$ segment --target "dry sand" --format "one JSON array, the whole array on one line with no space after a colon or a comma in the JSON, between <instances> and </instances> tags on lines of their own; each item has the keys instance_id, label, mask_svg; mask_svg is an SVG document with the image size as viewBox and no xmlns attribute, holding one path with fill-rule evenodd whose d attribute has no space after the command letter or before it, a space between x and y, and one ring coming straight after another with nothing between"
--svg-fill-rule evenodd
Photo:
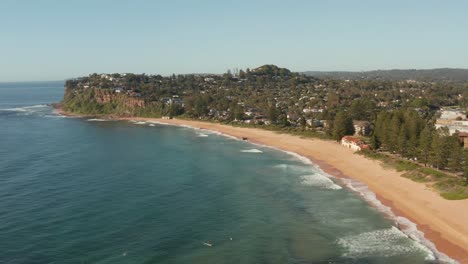
<instances>
[{"instance_id":1,"label":"dry sand","mask_svg":"<svg viewBox=\"0 0 468 264\"><path fill-rule=\"evenodd\" d=\"M425 232L425 237L434 243L439 251L462 263L468 263L468 199L462 200L446 200L434 191L429 189L422 183L418 183L402 177L400 173L392 169L385 168L377 161L368 159L360 155L355 154L349 149L342 147L338 142L315 139L308 139L286 134L281 134L266 130L251 128L243 128L213 123L175 119L129 118L133 120L152 121L188 126L216 131L239 138L246 137L252 142L262 144L297 153L310 159L316 163L325 171L334 176L355 179L367 185L377 196L384 205L391 207L394 213L407 218L417 224L419 230Z\"/></svg>"}]
</instances>

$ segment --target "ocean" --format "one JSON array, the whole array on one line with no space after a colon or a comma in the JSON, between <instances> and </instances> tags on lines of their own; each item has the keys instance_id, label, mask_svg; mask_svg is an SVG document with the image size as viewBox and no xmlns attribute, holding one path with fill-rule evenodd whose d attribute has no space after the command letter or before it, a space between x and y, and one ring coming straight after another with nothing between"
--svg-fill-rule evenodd
<instances>
[{"instance_id":1,"label":"ocean","mask_svg":"<svg viewBox=\"0 0 468 264\"><path fill-rule=\"evenodd\" d=\"M373 205L359 192L351 190L340 180L329 177L317 167L302 158L264 146L255 145L208 131L152 123L83 118L70 118L57 115L47 104L60 101L63 95L63 82L41 82L37 83L0 83L0 263L110 263L333 263L436 263L437 252L432 252L423 241L418 242L397 228L394 219L384 215L378 206Z\"/></svg>"}]
</instances>

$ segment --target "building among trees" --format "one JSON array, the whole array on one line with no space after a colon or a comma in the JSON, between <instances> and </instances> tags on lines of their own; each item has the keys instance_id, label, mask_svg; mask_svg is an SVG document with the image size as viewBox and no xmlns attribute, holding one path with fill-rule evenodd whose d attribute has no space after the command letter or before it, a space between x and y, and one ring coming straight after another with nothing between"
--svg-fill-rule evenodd
<instances>
[{"instance_id":1,"label":"building among trees","mask_svg":"<svg viewBox=\"0 0 468 264\"><path fill-rule=\"evenodd\" d=\"M369 145L366 144L359 139L355 137L351 136L344 136L341 140L341 145L342 145L355 151L359 151L367 149L370 149Z\"/></svg>"}]
</instances>

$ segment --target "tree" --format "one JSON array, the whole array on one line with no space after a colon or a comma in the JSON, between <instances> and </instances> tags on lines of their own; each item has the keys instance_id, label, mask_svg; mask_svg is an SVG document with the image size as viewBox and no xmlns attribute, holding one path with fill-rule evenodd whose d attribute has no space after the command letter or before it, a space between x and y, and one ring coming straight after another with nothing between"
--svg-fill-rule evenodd
<instances>
[{"instance_id":1,"label":"tree","mask_svg":"<svg viewBox=\"0 0 468 264\"><path fill-rule=\"evenodd\" d=\"M438 130L434 131L434 133L432 137L431 150L431 154L430 158L431 164L437 168L438 169L442 169L446 166L449 154L449 151L447 147L447 139L449 135L448 129L444 128L439 128Z\"/></svg>"},{"instance_id":2,"label":"tree","mask_svg":"<svg viewBox=\"0 0 468 264\"><path fill-rule=\"evenodd\" d=\"M169 116L173 117L176 116L183 114L184 110L183 107L177 104L171 104L169 108L169 113L168 111Z\"/></svg>"},{"instance_id":3,"label":"tree","mask_svg":"<svg viewBox=\"0 0 468 264\"><path fill-rule=\"evenodd\" d=\"M302 117L299 119L299 123L302 129L305 129L307 122L305 118L306 117Z\"/></svg>"},{"instance_id":4,"label":"tree","mask_svg":"<svg viewBox=\"0 0 468 264\"><path fill-rule=\"evenodd\" d=\"M241 69L239 72L239 78L244 79L246 78L246 73Z\"/></svg>"},{"instance_id":5,"label":"tree","mask_svg":"<svg viewBox=\"0 0 468 264\"><path fill-rule=\"evenodd\" d=\"M401 122L400 117L396 114L395 113L392 117L390 126L389 128L387 142L388 142L387 147L388 147L390 151L394 152L398 150L399 143L399 139Z\"/></svg>"},{"instance_id":6,"label":"tree","mask_svg":"<svg viewBox=\"0 0 468 264\"><path fill-rule=\"evenodd\" d=\"M194 112L195 116L200 117L204 116L205 115L209 112L208 107L207 101L203 99L205 98L199 97L197 97L195 101L194 110Z\"/></svg>"},{"instance_id":7,"label":"tree","mask_svg":"<svg viewBox=\"0 0 468 264\"><path fill-rule=\"evenodd\" d=\"M267 113L268 118L272 123L276 123L278 120L279 113L278 109L274 106L273 105L269 107L268 114Z\"/></svg>"},{"instance_id":8,"label":"tree","mask_svg":"<svg viewBox=\"0 0 468 264\"><path fill-rule=\"evenodd\" d=\"M346 135L350 135L354 134L354 127L353 125L352 118L348 116L345 112L341 111L339 112L338 112L333 123L333 137L335 140L340 141L342 137Z\"/></svg>"},{"instance_id":9,"label":"tree","mask_svg":"<svg viewBox=\"0 0 468 264\"><path fill-rule=\"evenodd\" d=\"M279 120L282 126L285 127L289 126L290 124L287 118L287 115L285 113L281 113L283 114L279 115Z\"/></svg>"},{"instance_id":10,"label":"tree","mask_svg":"<svg viewBox=\"0 0 468 264\"><path fill-rule=\"evenodd\" d=\"M244 112L242 107L238 105L237 104L233 111L234 113L234 118L239 121L239 120L243 120L244 116Z\"/></svg>"},{"instance_id":11,"label":"tree","mask_svg":"<svg viewBox=\"0 0 468 264\"><path fill-rule=\"evenodd\" d=\"M429 124L425 126L420 135L419 141L418 154L419 157L421 162L423 162L426 167L431 154L431 152L432 136L434 132L431 124L430 126Z\"/></svg>"},{"instance_id":12,"label":"tree","mask_svg":"<svg viewBox=\"0 0 468 264\"><path fill-rule=\"evenodd\" d=\"M354 121L355 120L364 120L368 121L372 120L375 116L374 117L375 111L375 107L376 107L374 102L367 99L357 99L359 100L354 100L351 105L349 110L350 114Z\"/></svg>"},{"instance_id":13,"label":"tree","mask_svg":"<svg viewBox=\"0 0 468 264\"><path fill-rule=\"evenodd\" d=\"M449 155L448 158L448 167L453 171L461 171L463 167L463 153L462 148L460 144L456 135L455 136L451 136L447 138L448 142Z\"/></svg>"},{"instance_id":14,"label":"tree","mask_svg":"<svg viewBox=\"0 0 468 264\"><path fill-rule=\"evenodd\" d=\"M464 175L463 173L466 182L468 183L468 149L465 149L464 152L464 171L463 169Z\"/></svg>"},{"instance_id":15,"label":"tree","mask_svg":"<svg viewBox=\"0 0 468 264\"><path fill-rule=\"evenodd\" d=\"M408 153L408 136L407 127L406 125L402 125L400 128L399 134L398 137L398 151L402 156L406 157Z\"/></svg>"},{"instance_id":16,"label":"tree","mask_svg":"<svg viewBox=\"0 0 468 264\"><path fill-rule=\"evenodd\" d=\"M380 140L379 139L374 132L371 137L371 145L374 150L376 150L380 148L381 144Z\"/></svg>"},{"instance_id":17,"label":"tree","mask_svg":"<svg viewBox=\"0 0 468 264\"><path fill-rule=\"evenodd\" d=\"M387 144L387 135L388 131L387 127L388 121L388 117L387 112L383 111L377 115L377 116L373 133L373 137L375 137L375 142L378 142L379 149L382 144Z\"/></svg>"}]
</instances>

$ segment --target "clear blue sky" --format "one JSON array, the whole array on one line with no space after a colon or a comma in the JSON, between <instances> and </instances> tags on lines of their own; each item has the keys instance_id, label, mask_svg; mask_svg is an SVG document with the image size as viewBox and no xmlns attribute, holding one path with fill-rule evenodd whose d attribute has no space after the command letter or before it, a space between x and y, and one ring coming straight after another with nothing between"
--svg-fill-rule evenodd
<instances>
[{"instance_id":1,"label":"clear blue sky","mask_svg":"<svg viewBox=\"0 0 468 264\"><path fill-rule=\"evenodd\" d=\"M1 0L0 5L0 81L53 80L69 78L96 72L131 72L153 74L224 72L228 69L254 67L264 64L275 64L295 71L318 70L362 70L404 68L428 68L449 67L468 68L468 1L399 0L385 1L363 0L284 1L236 0L232 1L210 0L177 1L61 0Z\"/></svg>"}]
</instances>

